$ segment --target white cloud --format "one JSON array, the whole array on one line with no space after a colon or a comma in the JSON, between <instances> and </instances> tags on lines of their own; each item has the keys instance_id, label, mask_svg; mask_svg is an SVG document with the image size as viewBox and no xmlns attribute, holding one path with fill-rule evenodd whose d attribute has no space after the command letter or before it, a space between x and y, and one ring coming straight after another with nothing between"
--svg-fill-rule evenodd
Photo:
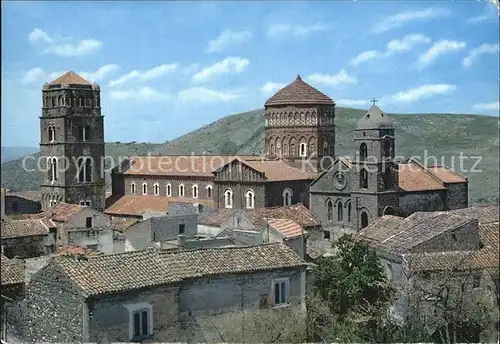
<instances>
[{"instance_id":1,"label":"white cloud","mask_svg":"<svg viewBox=\"0 0 500 344\"><path fill-rule=\"evenodd\" d=\"M317 83L329 85L349 84L353 84L357 83L357 79L347 74L347 73L343 68L340 72L334 75L322 74L316 73L309 75L307 79L312 82Z\"/></svg>"},{"instance_id":2,"label":"white cloud","mask_svg":"<svg viewBox=\"0 0 500 344\"><path fill-rule=\"evenodd\" d=\"M424 67L428 65L434 61L438 57L443 54L460 50L466 48L466 43L460 41L440 40L432 45L425 53L420 56L418 62L420 67Z\"/></svg>"},{"instance_id":3,"label":"white cloud","mask_svg":"<svg viewBox=\"0 0 500 344\"><path fill-rule=\"evenodd\" d=\"M388 17L373 26L371 32L375 34L383 33L392 29L400 28L405 24L412 21L419 20L430 19L448 15L448 11L440 9L428 8L429 9L404 12Z\"/></svg>"},{"instance_id":4,"label":"white cloud","mask_svg":"<svg viewBox=\"0 0 500 344\"><path fill-rule=\"evenodd\" d=\"M478 111L499 111L500 109L500 101L495 101L497 102L486 103L482 103L473 105L473 110Z\"/></svg>"},{"instance_id":5,"label":"white cloud","mask_svg":"<svg viewBox=\"0 0 500 344\"><path fill-rule=\"evenodd\" d=\"M38 66L27 71L21 79L21 83L26 84L34 84L39 83L41 87L43 83L52 81L59 77L68 71L47 72ZM76 73L81 76L90 82L96 82L101 81L114 72L120 69L119 65L113 64L109 64L101 67L94 72L90 72L82 71Z\"/></svg>"},{"instance_id":6,"label":"white cloud","mask_svg":"<svg viewBox=\"0 0 500 344\"><path fill-rule=\"evenodd\" d=\"M436 95L440 95L447 94L452 92L456 89L456 85L444 84L428 84L397 93L393 95L387 97L383 97L380 102L395 103L409 103L414 102L423 98L428 98Z\"/></svg>"},{"instance_id":7,"label":"white cloud","mask_svg":"<svg viewBox=\"0 0 500 344\"><path fill-rule=\"evenodd\" d=\"M330 25L323 23L318 23L313 25L308 26L298 25L276 24L272 25L268 28L267 33L268 38L275 38L294 37L298 37L305 36L312 33L326 31L332 27Z\"/></svg>"},{"instance_id":8,"label":"white cloud","mask_svg":"<svg viewBox=\"0 0 500 344\"><path fill-rule=\"evenodd\" d=\"M277 83L269 81L268 80L260 89L261 93L267 95L275 93L279 90L285 87L287 85L284 83Z\"/></svg>"},{"instance_id":9,"label":"white cloud","mask_svg":"<svg viewBox=\"0 0 500 344\"><path fill-rule=\"evenodd\" d=\"M479 15L467 19L466 22L466 23L471 24L477 24L485 21L489 19L490 17L486 15Z\"/></svg>"},{"instance_id":10,"label":"white cloud","mask_svg":"<svg viewBox=\"0 0 500 344\"><path fill-rule=\"evenodd\" d=\"M389 57L395 54L409 51L419 44L426 44L431 42L431 39L421 34L411 34L407 35L400 39L395 39L388 42L386 48L386 52L380 52L376 50L372 50L363 52L358 55L350 60L350 65L356 66L362 63L370 60Z\"/></svg>"},{"instance_id":11,"label":"white cloud","mask_svg":"<svg viewBox=\"0 0 500 344\"><path fill-rule=\"evenodd\" d=\"M149 81L154 79L159 78L177 69L179 65L175 64L164 64L147 70L142 72L134 70L124 75L117 79L110 81L109 87L113 87L122 85L132 80L138 80L143 82L145 81Z\"/></svg>"},{"instance_id":12,"label":"white cloud","mask_svg":"<svg viewBox=\"0 0 500 344\"><path fill-rule=\"evenodd\" d=\"M341 100L337 100L336 103L338 105L350 107L363 107L369 105L369 101L367 100L357 100L343 99L339 99Z\"/></svg>"},{"instance_id":13,"label":"white cloud","mask_svg":"<svg viewBox=\"0 0 500 344\"><path fill-rule=\"evenodd\" d=\"M141 102L149 102L164 101L169 99L169 95L155 90L149 87L143 87L138 89L122 90L112 90L110 93L111 98L118 100L127 100Z\"/></svg>"},{"instance_id":14,"label":"white cloud","mask_svg":"<svg viewBox=\"0 0 500 344\"><path fill-rule=\"evenodd\" d=\"M68 37L52 37L41 29L35 28L29 35L29 41L33 44L42 43L47 46L42 52L59 56L71 57L91 54L99 50L102 46L102 42L95 39L86 39L78 41Z\"/></svg>"},{"instance_id":15,"label":"white cloud","mask_svg":"<svg viewBox=\"0 0 500 344\"><path fill-rule=\"evenodd\" d=\"M178 96L181 101L194 101L203 102L226 101L231 101L237 99L241 97L241 95L235 93L218 91L210 89L203 87L192 87L194 88L185 89L178 92Z\"/></svg>"},{"instance_id":16,"label":"white cloud","mask_svg":"<svg viewBox=\"0 0 500 344\"><path fill-rule=\"evenodd\" d=\"M192 80L197 83L206 81L216 76L221 74L240 73L245 70L248 66L250 62L248 59L236 57L228 57L223 60L219 62L213 64L203 69L199 72L193 75Z\"/></svg>"},{"instance_id":17,"label":"white cloud","mask_svg":"<svg viewBox=\"0 0 500 344\"><path fill-rule=\"evenodd\" d=\"M481 55L486 54L498 54L500 48L498 43L494 44L484 43L478 47L471 49L468 55L463 59L462 64L465 67L470 67L476 59L477 60Z\"/></svg>"},{"instance_id":18,"label":"white cloud","mask_svg":"<svg viewBox=\"0 0 500 344\"><path fill-rule=\"evenodd\" d=\"M221 33L216 39L209 41L206 51L208 53L220 52L231 45L240 44L249 40L252 38L252 33L249 31L236 31L226 30Z\"/></svg>"},{"instance_id":19,"label":"white cloud","mask_svg":"<svg viewBox=\"0 0 500 344\"><path fill-rule=\"evenodd\" d=\"M373 50L369 50L371 51L366 51L361 53L355 57L350 60L350 65L355 66L367 61L378 58L380 55L379 51Z\"/></svg>"}]
</instances>

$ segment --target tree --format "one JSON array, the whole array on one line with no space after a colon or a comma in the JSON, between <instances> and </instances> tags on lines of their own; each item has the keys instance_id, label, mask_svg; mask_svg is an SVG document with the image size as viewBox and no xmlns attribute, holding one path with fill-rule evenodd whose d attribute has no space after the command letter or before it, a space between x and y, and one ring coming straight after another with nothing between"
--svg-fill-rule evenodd
<instances>
[{"instance_id":1,"label":"tree","mask_svg":"<svg viewBox=\"0 0 500 344\"><path fill-rule=\"evenodd\" d=\"M322 311L318 316L310 312L309 325L313 330L313 340L330 341L351 341L388 342L400 337L401 329L393 323L387 315L389 306L395 297L395 289L387 279L374 250L364 243L354 239L352 235L343 235L336 244L337 252L334 256L319 258L314 274L314 288L317 295L328 304L329 315Z\"/></svg>"}]
</instances>

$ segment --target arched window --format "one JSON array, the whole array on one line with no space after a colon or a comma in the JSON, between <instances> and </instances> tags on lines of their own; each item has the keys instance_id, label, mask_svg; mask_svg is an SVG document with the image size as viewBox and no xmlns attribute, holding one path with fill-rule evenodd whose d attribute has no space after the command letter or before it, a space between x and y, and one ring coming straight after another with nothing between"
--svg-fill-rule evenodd
<instances>
[{"instance_id":1,"label":"arched window","mask_svg":"<svg viewBox=\"0 0 500 344\"><path fill-rule=\"evenodd\" d=\"M209 184L206 188L206 192L207 198L212 198L212 186L210 185Z\"/></svg>"},{"instance_id":2,"label":"arched window","mask_svg":"<svg viewBox=\"0 0 500 344\"><path fill-rule=\"evenodd\" d=\"M61 96L58 97L58 102L59 106L64 106L63 97Z\"/></svg>"},{"instance_id":3,"label":"arched window","mask_svg":"<svg viewBox=\"0 0 500 344\"><path fill-rule=\"evenodd\" d=\"M363 211L361 214L361 228L364 228L368 226L368 215L367 213Z\"/></svg>"},{"instance_id":4,"label":"arched window","mask_svg":"<svg viewBox=\"0 0 500 344\"><path fill-rule=\"evenodd\" d=\"M192 188L192 197L194 198L198 198L198 187L197 185L193 185Z\"/></svg>"},{"instance_id":5,"label":"arched window","mask_svg":"<svg viewBox=\"0 0 500 344\"><path fill-rule=\"evenodd\" d=\"M90 140L90 127L86 125L84 125L79 127L79 135L78 139L81 141L85 142Z\"/></svg>"},{"instance_id":6,"label":"arched window","mask_svg":"<svg viewBox=\"0 0 500 344\"><path fill-rule=\"evenodd\" d=\"M367 189L368 187L368 171L367 173L366 169L361 169L360 174L360 188Z\"/></svg>"},{"instance_id":7,"label":"arched window","mask_svg":"<svg viewBox=\"0 0 500 344\"><path fill-rule=\"evenodd\" d=\"M328 148L328 144L327 141L324 141L323 148L323 154L324 156L328 156L329 154Z\"/></svg>"},{"instance_id":8,"label":"arched window","mask_svg":"<svg viewBox=\"0 0 500 344\"><path fill-rule=\"evenodd\" d=\"M347 204L347 220L350 224L351 220L351 214L352 206L350 200Z\"/></svg>"},{"instance_id":9,"label":"arched window","mask_svg":"<svg viewBox=\"0 0 500 344\"><path fill-rule=\"evenodd\" d=\"M306 157L307 155L307 144L305 143L300 143L299 148L299 155L302 157Z\"/></svg>"},{"instance_id":10,"label":"arched window","mask_svg":"<svg viewBox=\"0 0 500 344\"><path fill-rule=\"evenodd\" d=\"M255 196L253 190L248 190L245 195L246 203L246 208L251 209L255 208L254 207Z\"/></svg>"},{"instance_id":11,"label":"arched window","mask_svg":"<svg viewBox=\"0 0 500 344\"><path fill-rule=\"evenodd\" d=\"M360 151L359 153L360 157L360 161L362 161L366 160L367 156L367 147L366 143L361 143L360 147Z\"/></svg>"},{"instance_id":12,"label":"arched window","mask_svg":"<svg viewBox=\"0 0 500 344\"><path fill-rule=\"evenodd\" d=\"M86 158L85 161L85 171L84 169L85 182L92 182L92 175L93 175L92 171L93 167L92 164L93 160L90 158Z\"/></svg>"},{"instance_id":13,"label":"arched window","mask_svg":"<svg viewBox=\"0 0 500 344\"><path fill-rule=\"evenodd\" d=\"M135 194L136 190L136 185L133 181L130 185L130 192L131 194Z\"/></svg>"},{"instance_id":14,"label":"arched window","mask_svg":"<svg viewBox=\"0 0 500 344\"><path fill-rule=\"evenodd\" d=\"M143 183L142 186L142 191L143 195L147 195L147 183Z\"/></svg>"},{"instance_id":15,"label":"arched window","mask_svg":"<svg viewBox=\"0 0 500 344\"><path fill-rule=\"evenodd\" d=\"M166 196L169 197L173 194L172 193L171 184L167 184L166 187Z\"/></svg>"},{"instance_id":16,"label":"arched window","mask_svg":"<svg viewBox=\"0 0 500 344\"><path fill-rule=\"evenodd\" d=\"M337 221L339 222L343 222L343 206L342 202L339 201L337 204Z\"/></svg>"},{"instance_id":17,"label":"arched window","mask_svg":"<svg viewBox=\"0 0 500 344\"><path fill-rule=\"evenodd\" d=\"M50 168L51 174L51 181L53 182L58 180L58 163L57 158L52 158L51 161L51 170Z\"/></svg>"},{"instance_id":18,"label":"arched window","mask_svg":"<svg viewBox=\"0 0 500 344\"><path fill-rule=\"evenodd\" d=\"M155 196L159 196L159 184L157 183L156 182L153 186L153 191Z\"/></svg>"},{"instance_id":19,"label":"arched window","mask_svg":"<svg viewBox=\"0 0 500 344\"><path fill-rule=\"evenodd\" d=\"M282 194L283 200L283 204L284 206L291 205L292 203L292 196L293 194L291 189L288 188L284 190Z\"/></svg>"},{"instance_id":20,"label":"arched window","mask_svg":"<svg viewBox=\"0 0 500 344\"><path fill-rule=\"evenodd\" d=\"M391 142L389 138L387 136L384 140L384 156L386 157L390 157L391 155Z\"/></svg>"},{"instance_id":21,"label":"arched window","mask_svg":"<svg viewBox=\"0 0 500 344\"><path fill-rule=\"evenodd\" d=\"M272 142L270 145L270 153L269 151L270 156L274 156L275 154L274 148L274 144Z\"/></svg>"},{"instance_id":22,"label":"arched window","mask_svg":"<svg viewBox=\"0 0 500 344\"><path fill-rule=\"evenodd\" d=\"M78 106L81 107L83 106L83 97L78 97Z\"/></svg>"},{"instance_id":23,"label":"arched window","mask_svg":"<svg viewBox=\"0 0 500 344\"><path fill-rule=\"evenodd\" d=\"M90 158L86 158L82 157L77 160L77 179L79 183L92 182L92 159ZM134 187L134 192L135 190L135 185Z\"/></svg>"},{"instance_id":24,"label":"arched window","mask_svg":"<svg viewBox=\"0 0 500 344\"><path fill-rule=\"evenodd\" d=\"M331 199L327 200L327 217L328 221L332 221L333 219L333 203Z\"/></svg>"},{"instance_id":25,"label":"arched window","mask_svg":"<svg viewBox=\"0 0 500 344\"><path fill-rule=\"evenodd\" d=\"M53 98L54 106L55 107L59 106L58 105L58 98L54 96Z\"/></svg>"},{"instance_id":26,"label":"arched window","mask_svg":"<svg viewBox=\"0 0 500 344\"><path fill-rule=\"evenodd\" d=\"M53 126L49 126L48 129L48 134L49 140L50 142L54 142L56 138L55 127Z\"/></svg>"},{"instance_id":27,"label":"arched window","mask_svg":"<svg viewBox=\"0 0 500 344\"><path fill-rule=\"evenodd\" d=\"M224 193L225 207L226 208L232 208L233 206L233 193L231 189L226 189Z\"/></svg>"},{"instance_id":28,"label":"arched window","mask_svg":"<svg viewBox=\"0 0 500 344\"><path fill-rule=\"evenodd\" d=\"M184 195L184 185L182 184L180 184L178 188L178 195L181 197L185 196Z\"/></svg>"},{"instance_id":29,"label":"arched window","mask_svg":"<svg viewBox=\"0 0 500 344\"><path fill-rule=\"evenodd\" d=\"M384 188L386 189L390 189L392 186L392 176L391 171L389 167L387 167L384 174Z\"/></svg>"},{"instance_id":30,"label":"arched window","mask_svg":"<svg viewBox=\"0 0 500 344\"><path fill-rule=\"evenodd\" d=\"M386 206L384 210L383 211L383 215L395 215L395 209L390 206Z\"/></svg>"}]
</instances>

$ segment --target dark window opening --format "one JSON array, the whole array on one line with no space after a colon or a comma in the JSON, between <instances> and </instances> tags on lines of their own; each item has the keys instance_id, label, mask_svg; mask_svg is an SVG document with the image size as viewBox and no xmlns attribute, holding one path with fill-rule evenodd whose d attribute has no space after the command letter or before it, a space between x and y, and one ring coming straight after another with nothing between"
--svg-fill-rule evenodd
<instances>
[{"instance_id":1,"label":"dark window opening","mask_svg":"<svg viewBox=\"0 0 500 344\"><path fill-rule=\"evenodd\" d=\"M368 187L368 172L364 169L363 168L360 172L360 188L365 189L369 188Z\"/></svg>"},{"instance_id":2,"label":"dark window opening","mask_svg":"<svg viewBox=\"0 0 500 344\"><path fill-rule=\"evenodd\" d=\"M80 127L79 128L79 132L78 139L85 142L88 141L90 141L90 127L88 126L82 126Z\"/></svg>"},{"instance_id":3,"label":"dark window opening","mask_svg":"<svg viewBox=\"0 0 500 344\"><path fill-rule=\"evenodd\" d=\"M327 203L327 215L328 221L332 221L333 219L333 204L331 200L330 199Z\"/></svg>"},{"instance_id":4,"label":"dark window opening","mask_svg":"<svg viewBox=\"0 0 500 344\"><path fill-rule=\"evenodd\" d=\"M348 221L350 224L351 220L351 211L352 205L351 207L351 202L349 202L347 206L347 211Z\"/></svg>"},{"instance_id":5,"label":"dark window opening","mask_svg":"<svg viewBox=\"0 0 500 344\"><path fill-rule=\"evenodd\" d=\"M92 217L87 217L86 220L86 228L92 228Z\"/></svg>"},{"instance_id":6,"label":"dark window opening","mask_svg":"<svg viewBox=\"0 0 500 344\"><path fill-rule=\"evenodd\" d=\"M88 158L85 161L85 181L87 182L91 182L92 180L92 159Z\"/></svg>"},{"instance_id":7,"label":"dark window opening","mask_svg":"<svg viewBox=\"0 0 500 344\"><path fill-rule=\"evenodd\" d=\"M185 230L185 224L179 224L179 234L184 234Z\"/></svg>"},{"instance_id":8,"label":"dark window opening","mask_svg":"<svg viewBox=\"0 0 500 344\"><path fill-rule=\"evenodd\" d=\"M343 206L342 202L338 202L337 207L337 213L338 217L337 215L338 222L342 222L343 220Z\"/></svg>"},{"instance_id":9,"label":"dark window opening","mask_svg":"<svg viewBox=\"0 0 500 344\"><path fill-rule=\"evenodd\" d=\"M12 205L13 212L17 213L18 211L18 204L17 202L13 202Z\"/></svg>"},{"instance_id":10,"label":"dark window opening","mask_svg":"<svg viewBox=\"0 0 500 344\"><path fill-rule=\"evenodd\" d=\"M389 138L385 138L384 143L384 156L386 157L390 157L391 155L391 142Z\"/></svg>"},{"instance_id":11,"label":"dark window opening","mask_svg":"<svg viewBox=\"0 0 500 344\"><path fill-rule=\"evenodd\" d=\"M480 287L481 277L480 275L474 275L473 278L473 282L472 284L473 288L478 288Z\"/></svg>"},{"instance_id":12,"label":"dark window opening","mask_svg":"<svg viewBox=\"0 0 500 344\"><path fill-rule=\"evenodd\" d=\"M390 167L386 168L384 176L384 185L385 189L390 189L392 186L392 174L390 168L388 168Z\"/></svg>"},{"instance_id":13,"label":"dark window opening","mask_svg":"<svg viewBox=\"0 0 500 344\"><path fill-rule=\"evenodd\" d=\"M324 239L326 240L330 240L331 236L331 233L329 231L325 230L323 233L324 235Z\"/></svg>"},{"instance_id":14,"label":"dark window opening","mask_svg":"<svg viewBox=\"0 0 500 344\"><path fill-rule=\"evenodd\" d=\"M368 226L368 216L366 212L362 212L361 215L361 227L364 228Z\"/></svg>"},{"instance_id":15,"label":"dark window opening","mask_svg":"<svg viewBox=\"0 0 500 344\"><path fill-rule=\"evenodd\" d=\"M367 147L366 143L362 143L360 146L360 161L362 161L366 160L367 156Z\"/></svg>"}]
</instances>

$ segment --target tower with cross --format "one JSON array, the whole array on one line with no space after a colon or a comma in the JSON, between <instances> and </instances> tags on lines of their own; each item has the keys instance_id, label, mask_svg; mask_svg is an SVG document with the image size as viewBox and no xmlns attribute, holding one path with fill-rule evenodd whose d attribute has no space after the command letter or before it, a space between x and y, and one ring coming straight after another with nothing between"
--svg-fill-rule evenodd
<instances>
[{"instance_id":1,"label":"tower with cross","mask_svg":"<svg viewBox=\"0 0 500 344\"><path fill-rule=\"evenodd\" d=\"M371 101L374 106L378 101L379 100L374 99L376 98L374 96Z\"/></svg>"}]
</instances>

